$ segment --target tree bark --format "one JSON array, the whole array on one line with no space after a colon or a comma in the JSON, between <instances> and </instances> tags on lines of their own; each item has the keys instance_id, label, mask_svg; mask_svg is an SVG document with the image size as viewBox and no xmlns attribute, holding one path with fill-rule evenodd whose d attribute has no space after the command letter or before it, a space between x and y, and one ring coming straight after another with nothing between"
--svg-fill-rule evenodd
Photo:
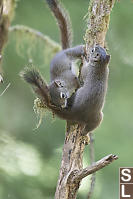
<instances>
[{"instance_id":1,"label":"tree bark","mask_svg":"<svg viewBox=\"0 0 133 199\"><path fill-rule=\"evenodd\" d=\"M76 194L79 187L80 182L76 183L71 183L71 181L70 177L72 172L81 170L83 166L82 163L83 153L85 145L86 139L86 137L80 135L81 130L82 130L80 126L76 125L74 125L67 129L64 145L63 150L63 155L61 165L60 174L59 178L56 192L55 197L57 199L72 199L76 198Z\"/></svg>"},{"instance_id":2,"label":"tree bark","mask_svg":"<svg viewBox=\"0 0 133 199\"><path fill-rule=\"evenodd\" d=\"M77 125L73 125L67 122L67 128L63 150L62 159L59 177L55 195L55 199L76 199L77 192L79 188L82 179L87 176L93 173L109 164L114 160L118 158L117 156L113 156L112 154L105 157L99 161L88 167L84 169L83 168L83 153L85 146L85 145L89 143L89 136L83 136L83 134L84 126ZM100 46L104 47L106 33L109 25L110 15L112 8L114 4L115 0L91 0L90 3L88 11L89 15L89 16L86 33L85 36L86 52L89 53L90 46L96 43L102 45Z\"/></svg>"}]
</instances>

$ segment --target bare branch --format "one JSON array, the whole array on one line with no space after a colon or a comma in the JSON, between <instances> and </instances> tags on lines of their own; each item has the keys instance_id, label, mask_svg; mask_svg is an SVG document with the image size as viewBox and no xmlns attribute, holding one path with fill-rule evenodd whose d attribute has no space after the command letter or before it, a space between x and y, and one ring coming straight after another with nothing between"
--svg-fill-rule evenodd
<instances>
[{"instance_id":1,"label":"bare branch","mask_svg":"<svg viewBox=\"0 0 133 199\"><path fill-rule=\"evenodd\" d=\"M90 161L91 167L93 165L95 161L95 157L94 144L94 136L92 132L90 134L89 132L90 142L89 146L90 156ZM95 185L96 175L94 172L91 177L90 190L89 190L87 198L90 199L91 196L94 190Z\"/></svg>"},{"instance_id":2,"label":"bare branch","mask_svg":"<svg viewBox=\"0 0 133 199\"><path fill-rule=\"evenodd\" d=\"M103 168L113 162L113 161L118 159L118 156L110 154L110 155L107 156L98 161L94 164L91 166L89 166L84 169L80 171L76 172L74 172L74 171L70 174L73 175L72 181L74 182L76 181L80 181L87 176L94 173L99 170Z\"/></svg>"}]
</instances>

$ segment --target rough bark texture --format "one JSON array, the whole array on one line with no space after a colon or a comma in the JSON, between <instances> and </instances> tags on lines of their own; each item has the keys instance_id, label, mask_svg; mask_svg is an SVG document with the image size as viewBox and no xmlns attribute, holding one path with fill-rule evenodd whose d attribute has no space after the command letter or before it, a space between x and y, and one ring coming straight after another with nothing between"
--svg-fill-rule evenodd
<instances>
[{"instance_id":1,"label":"rough bark texture","mask_svg":"<svg viewBox=\"0 0 133 199\"><path fill-rule=\"evenodd\" d=\"M117 156L110 155L104 158L98 162L87 168L83 169L83 153L85 146L86 145L88 141L88 137L87 136L83 136L82 133L84 127L79 125L72 125L68 123L67 124L67 131L65 136L65 140L63 150L62 159L59 178L55 195L55 199L75 199L82 179L87 176L93 173L107 165L112 162L112 161L117 159ZM91 0L90 3L88 11L89 12L89 16L88 25L85 36L86 50L87 54L89 51L90 46L94 44L95 43L99 44L104 47L106 33L109 25L109 22L111 10L114 4L115 0Z\"/></svg>"},{"instance_id":2,"label":"rough bark texture","mask_svg":"<svg viewBox=\"0 0 133 199\"><path fill-rule=\"evenodd\" d=\"M72 199L76 198L76 194L80 184L80 181L71 183L71 173L74 171L78 171L82 169L83 167L82 161L83 157L83 153L86 142L88 142L88 138L87 136L83 136L81 135L82 129L83 128L78 125L74 125L67 129L64 145L63 150L63 154L59 178L56 192L55 197L57 199L57 198L64 199Z\"/></svg>"},{"instance_id":3,"label":"rough bark texture","mask_svg":"<svg viewBox=\"0 0 133 199\"><path fill-rule=\"evenodd\" d=\"M90 0L90 3L88 11L89 16L88 25L85 36L86 49L88 53L90 46L94 44L95 43L97 43L103 47L104 47L105 40L107 31L109 26L110 16L111 11L113 6L115 2L115 0Z\"/></svg>"}]
</instances>

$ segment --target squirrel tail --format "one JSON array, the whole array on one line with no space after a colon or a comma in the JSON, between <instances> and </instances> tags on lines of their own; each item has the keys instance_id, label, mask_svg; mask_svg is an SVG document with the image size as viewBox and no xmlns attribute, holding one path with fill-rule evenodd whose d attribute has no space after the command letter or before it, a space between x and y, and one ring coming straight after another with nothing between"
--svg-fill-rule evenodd
<instances>
[{"instance_id":1,"label":"squirrel tail","mask_svg":"<svg viewBox=\"0 0 133 199\"><path fill-rule=\"evenodd\" d=\"M70 48L72 44L72 28L69 14L68 13L58 0L46 0L46 1L55 17L57 20L57 22L59 26L61 37L61 41L62 47L63 49Z\"/></svg>"},{"instance_id":2,"label":"squirrel tail","mask_svg":"<svg viewBox=\"0 0 133 199\"><path fill-rule=\"evenodd\" d=\"M46 106L49 104L50 100L49 94L49 90L47 85L43 79L40 74L36 69L27 67L22 71L21 70L20 75L22 79L31 85L35 93L42 99Z\"/></svg>"}]
</instances>

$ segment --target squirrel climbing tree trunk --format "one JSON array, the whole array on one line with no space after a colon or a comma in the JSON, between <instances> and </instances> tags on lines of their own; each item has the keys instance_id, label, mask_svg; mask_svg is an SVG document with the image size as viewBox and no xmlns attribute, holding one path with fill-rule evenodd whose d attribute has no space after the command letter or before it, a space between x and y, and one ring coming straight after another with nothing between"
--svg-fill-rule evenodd
<instances>
[{"instance_id":1,"label":"squirrel climbing tree trunk","mask_svg":"<svg viewBox=\"0 0 133 199\"><path fill-rule=\"evenodd\" d=\"M81 182L83 178L95 172L109 164L114 160L116 160L118 157L112 154L105 157L92 165L85 168L83 168L83 154L85 146L85 145L89 144L89 137L88 135L84 136L82 133L84 130L84 126L78 125L73 125L67 122L67 127L64 144L61 165L60 172L57 186L55 195L55 199L76 199L77 192L79 188ZM89 18L88 21L87 28L85 36L86 51L89 55L89 50L91 46L95 43L100 45L104 48L106 34L108 29L110 18L110 14L113 6L115 2L115 0L91 0L90 3L88 11Z\"/></svg>"}]
</instances>

